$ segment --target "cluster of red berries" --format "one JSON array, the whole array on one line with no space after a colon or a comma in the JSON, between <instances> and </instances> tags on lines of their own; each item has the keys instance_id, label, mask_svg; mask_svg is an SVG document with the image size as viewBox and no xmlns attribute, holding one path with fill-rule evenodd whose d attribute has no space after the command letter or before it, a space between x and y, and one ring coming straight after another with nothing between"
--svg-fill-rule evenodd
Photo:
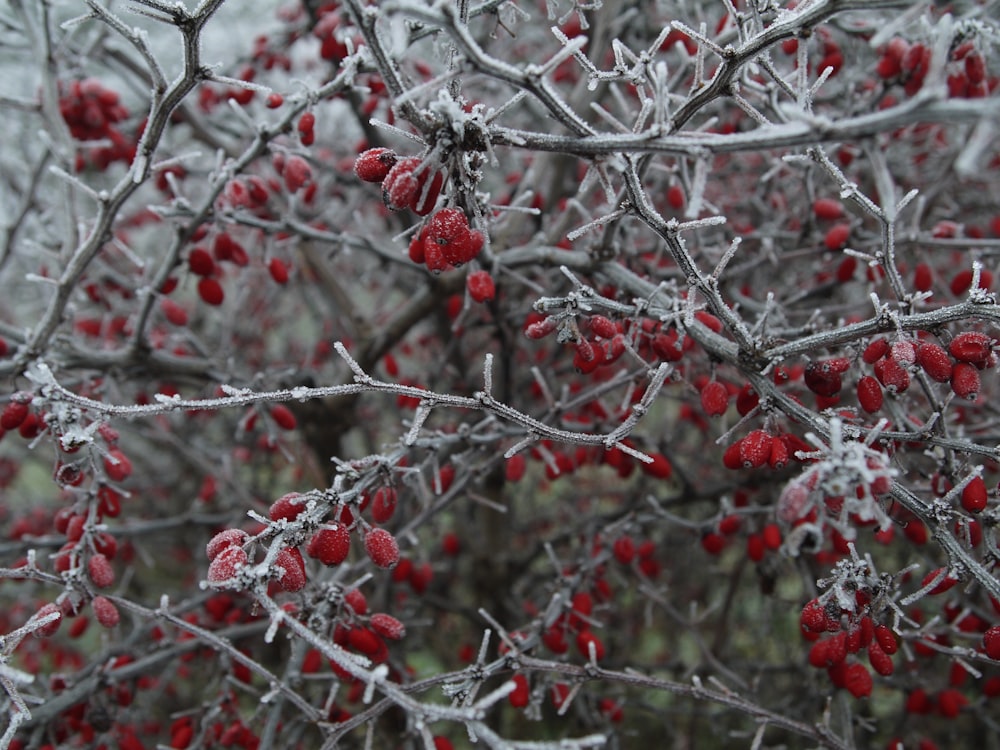
<instances>
[{"instance_id":1,"label":"cluster of red berries","mask_svg":"<svg viewBox=\"0 0 1000 750\"><path fill-rule=\"evenodd\" d=\"M395 152L387 148L372 148L363 152L357 157L354 167L356 175L366 182L381 183L383 202L392 210L410 209L420 216L427 216L434 208L444 183L444 173L423 163L421 159L416 157L399 158Z\"/></svg>"},{"instance_id":2,"label":"cluster of red berries","mask_svg":"<svg viewBox=\"0 0 1000 750\"><path fill-rule=\"evenodd\" d=\"M863 615L845 629L842 625L840 611L832 611L833 605L824 605L815 599L805 604L800 617L800 631L804 639L813 642L809 652L809 665L819 669L826 669L832 684L837 687L846 689L857 699L871 694L874 680L864 663L847 658L865 650L871 667L880 675L887 676L893 674L894 666L891 656L898 650L896 637L888 627L882 624L875 624L870 616ZM833 633L828 638L821 637Z\"/></svg>"},{"instance_id":3,"label":"cluster of red berries","mask_svg":"<svg viewBox=\"0 0 1000 750\"><path fill-rule=\"evenodd\" d=\"M69 90L62 95L59 102L60 112L74 138L81 141L106 141L110 144L90 150L89 160L92 165L102 170L115 161L131 162L135 154L135 140L124 135L115 125L127 119L130 113L121 103L119 95L114 91L105 87L96 79L89 78L73 81L69 86ZM87 160L80 154L76 166L78 171L85 167Z\"/></svg>"},{"instance_id":4,"label":"cluster of red berries","mask_svg":"<svg viewBox=\"0 0 1000 750\"><path fill-rule=\"evenodd\" d=\"M428 270L437 273L464 265L477 257L482 248L484 240L482 233L469 227L468 220L464 212L456 208L442 208L434 213L431 217L412 238L409 247L409 256L412 261L419 264L426 264Z\"/></svg>"}]
</instances>

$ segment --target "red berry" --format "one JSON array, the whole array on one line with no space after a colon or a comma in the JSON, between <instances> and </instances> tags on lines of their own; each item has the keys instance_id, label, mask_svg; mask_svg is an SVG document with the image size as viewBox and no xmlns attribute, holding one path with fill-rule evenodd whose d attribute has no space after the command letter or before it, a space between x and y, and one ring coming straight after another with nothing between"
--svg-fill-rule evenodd
<instances>
[{"instance_id":1,"label":"red berry","mask_svg":"<svg viewBox=\"0 0 1000 750\"><path fill-rule=\"evenodd\" d=\"M413 157L409 157L396 161L390 168L382 182L382 195L384 204L391 209L398 210L412 206L417 194L419 183L413 172L420 164L420 159Z\"/></svg>"},{"instance_id":2,"label":"red berry","mask_svg":"<svg viewBox=\"0 0 1000 750\"><path fill-rule=\"evenodd\" d=\"M90 556L87 563L88 573L94 585L100 588L106 588L114 584L115 576L114 571L107 557L99 552Z\"/></svg>"},{"instance_id":3,"label":"red berry","mask_svg":"<svg viewBox=\"0 0 1000 750\"><path fill-rule=\"evenodd\" d=\"M356 175L364 181L375 183L383 181L397 161L397 154L389 148L372 148L361 153L355 160L354 169Z\"/></svg>"},{"instance_id":4,"label":"red berry","mask_svg":"<svg viewBox=\"0 0 1000 750\"><path fill-rule=\"evenodd\" d=\"M815 201L813 205L813 211L817 218L828 220L834 220L840 218L844 215L844 206L839 200L828 198L820 198Z\"/></svg>"},{"instance_id":5,"label":"red berry","mask_svg":"<svg viewBox=\"0 0 1000 750\"><path fill-rule=\"evenodd\" d=\"M376 613L371 616L369 623L372 629L380 636L394 640L401 640L405 635L405 627L403 623L394 617L383 613Z\"/></svg>"},{"instance_id":6,"label":"red berry","mask_svg":"<svg viewBox=\"0 0 1000 750\"><path fill-rule=\"evenodd\" d=\"M994 660L1000 661L1000 625L994 625L987 629L983 635L982 641L984 651L988 657Z\"/></svg>"},{"instance_id":7,"label":"red berry","mask_svg":"<svg viewBox=\"0 0 1000 750\"><path fill-rule=\"evenodd\" d=\"M910 384L910 378L908 370L890 355L877 361L874 366L875 375L881 384L892 394L900 394L906 391Z\"/></svg>"},{"instance_id":8,"label":"red berry","mask_svg":"<svg viewBox=\"0 0 1000 750\"><path fill-rule=\"evenodd\" d=\"M335 524L331 526L319 529L311 538L307 546L307 554L328 566L338 565L346 559L350 550L350 533L345 525Z\"/></svg>"},{"instance_id":9,"label":"red berry","mask_svg":"<svg viewBox=\"0 0 1000 750\"><path fill-rule=\"evenodd\" d=\"M958 579L946 573L944 568L939 568L930 571L926 574L921 582L921 588L928 586L933 580L941 578L927 593L931 595L937 595L946 592L958 583Z\"/></svg>"},{"instance_id":10,"label":"red berry","mask_svg":"<svg viewBox=\"0 0 1000 750\"><path fill-rule=\"evenodd\" d=\"M877 338L870 342L865 349L862 355L862 360L869 365L873 364L887 354L889 350L889 342L883 338Z\"/></svg>"},{"instance_id":11,"label":"red berry","mask_svg":"<svg viewBox=\"0 0 1000 750\"><path fill-rule=\"evenodd\" d=\"M206 546L206 554L209 561L213 560L225 549L231 546L240 546L247 541L249 537L247 533L239 529L226 529L213 536Z\"/></svg>"},{"instance_id":12,"label":"red berry","mask_svg":"<svg viewBox=\"0 0 1000 750\"><path fill-rule=\"evenodd\" d=\"M890 657L881 647L877 641L873 641L868 646L868 653L869 661L876 673L886 677L894 673L894 666Z\"/></svg>"},{"instance_id":13,"label":"red berry","mask_svg":"<svg viewBox=\"0 0 1000 750\"><path fill-rule=\"evenodd\" d=\"M120 622L120 614L115 604L110 600L103 596L95 596L91 603L91 606L98 622L105 628L113 628Z\"/></svg>"},{"instance_id":14,"label":"red berry","mask_svg":"<svg viewBox=\"0 0 1000 750\"><path fill-rule=\"evenodd\" d=\"M184 307L168 298L161 298L160 305L166 319L173 325L182 327L187 325L189 321L187 312Z\"/></svg>"},{"instance_id":15,"label":"red berry","mask_svg":"<svg viewBox=\"0 0 1000 750\"><path fill-rule=\"evenodd\" d=\"M867 375L859 379L857 386L858 401L864 411L871 413L878 411L883 406L883 396L881 387L876 379Z\"/></svg>"},{"instance_id":16,"label":"red berry","mask_svg":"<svg viewBox=\"0 0 1000 750\"><path fill-rule=\"evenodd\" d=\"M889 627L883 624L875 625L874 633L874 637L883 651L889 655L896 653L898 646L895 636Z\"/></svg>"},{"instance_id":17,"label":"red berry","mask_svg":"<svg viewBox=\"0 0 1000 750\"><path fill-rule=\"evenodd\" d=\"M838 223L829 229L824 237L824 244L827 249L832 251L840 249L846 245L850 234L850 225L846 223Z\"/></svg>"},{"instance_id":18,"label":"red berry","mask_svg":"<svg viewBox=\"0 0 1000 750\"><path fill-rule=\"evenodd\" d=\"M673 471L672 466L667 458L663 454L654 452L649 454L652 459L651 463L640 462L640 467L644 473L650 476L661 479L669 479L672 475Z\"/></svg>"},{"instance_id":19,"label":"red berry","mask_svg":"<svg viewBox=\"0 0 1000 750\"><path fill-rule=\"evenodd\" d=\"M301 554L298 549L293 547L282 549L275 558L274 565L283 569L278 580L279 584L284 590L293 592L301 590L307 582L304 562Z\"/></svg>"},{"instance_id":20,"label":"red berry","mask_svg":"<svg viewBox=\"0 0 1000 750\"><path fill-rule=\"evenodd\" d=\"M188 265L191 272L197 275L205 277L213 275L216 271L215 262L209 252L205 248L197 247L190 251L188 258Z\"/></svg>"},{"instance_id":21,"label":"red berry","mask_svg":"<svg viewBox=\"0 0 1000 750\"><path fill-rule=\"evenodd\" d=\"M519 453L506 460L505 468L505 480L511 482L517 482L523 477L526 470L526 459L523 454Z\"/></svg>"},{"instance_id":22,"label":"red berry","mask_svg":"<svg viewBox=\"0 0 1000 750\"><path fill-rule=\"evenodd\" d=\"M918 263L914 269L914 280L913 282L915 289L921 292L929 292L933 285L933 272L930 266L926 263Z\"/></svg>"},{"instance_id":23,"label":"red berry","mask_svg":"<svg viewBox=\"0 0 1000 750\"><path fill-rule=\"evenodd\" d=\"M991 361L993 340L985 334L973 331L958 334L950 343L949 350L952 356L958 361L975 365L981 369L987 367Z\"/></svg>"},{"instance_id":24,"label":"red berry","mask_svg":"<svg viewBox=\"0 0 1000 750\"><path fill-rule=\"evenodd\" d=\"M204 277L200 279L197 286L197 290L200 298L207 304L214 306L220 306L224 300L224 291L221 285L216 279Z\"/></svg>"},{"instance_id":25,"label":"red berry","mask_svg":"<svg viewBox=\"0 0 1000 750\"><path fill-rule=\"evenodd\" d=\"M508 700L513 708L523 708L528 705L530 698L530 687L527 678L522 674L515 674L512 678L515 687L508 695Z\"/></svg>"},{"instance_id":26,"label":"red berry","mask_svg":"<svg viewBox=\"0 0 1000 750\"><path fill-rule=\"evenodd\" d=\"M19 428L28 416L29 412L30 396L26 398L17 399L17 393L11 401L6 404L0 416L0 427L4 430L14 430Z\"/></svg>"},{"instance_id":27,"label":"red berry","mask_svg":"<svg viewBox=\"0 0 1000 750\"><path fill-rule=\"evenodd\" d=\"M289 274L287 266L280 258L273 258L269 261L268 270L271 277L275 282L282 285L286 284L289 278Z\"/></svg>"},{"instance_id":28,"label":"red berry","mask_svg":"<svg viewBox=\"0 0 1000 750\"><path fill-rule=\"evenodd\" d=\"M811 362L806 368L803 375L804 382L809 389L818 395L829 398L838 394L842 386L841 376L835 367L830 367L830 361Z\"/></svg>"},{"instance_id":29,"label":"red berry","mask_svg":"<svg viewBox=\"0 0 1000 750\"><path fill-rule=\"evenodd\" d=\"M281 94L273 92L267 96L265 104L268 108L273 109L283 106L284 100Z\"/></svg>"},{"instance_id":30,"label":"red berry","mask_svg":"<svg viewBox=\"0 0 1000 750\"><path fill-rule=\"evenodd\" d=\"M234 576L239 568L247 564L248 560L246 553L241 546L230 545L222 549L212 560L208 568L207 577L210 582L218 583L228 580Z\"/></svg>"},{"instance_id":31,"label":"red berry","mask_svg":"<svg viewBox=\"0 0 1000 750\"><path fill-rule=\"evenodd\" d=\"M958 362L952 370L951 385L953 392L960 398L966 399L970 401L975 401L978 397L981 386L981 381L978 369L974 366L965 362Z\"/></svg>"},{"instance_id":32,"label":"red berry","mask_svg":"<svg viewBox=\"0 0 1000 750\"><path fill-rule=\"evenodd\" d=\"M635 557L636 553L635 545L631 537L627 536L622 536L615 540L612 549L614 556L618 562L624 565L629 565Z\"/></svg>"},{"instance_id":33,"label":"red berry","mask_svg":"<svg viewBox=\"0 0 1000 750\"><path fill-rule=\"evenodd\" d=\"M764 430L754 430L739 442L739 458L744 468L759 468L769 461L774 437Z\"/></svg>"},{"instance_id":34,"label":"red berry","mask_svg":"<svg viewBox=\"0 0 1000 750\"><path fill-rule=\"evenodd\" d=\"M714 380L705 384L700 393L702 409L708 417L717 417L722 415L727 411L729 400L729 391L723 383Z\"/></svg>"},{"instance_id":35,"label":"red berry","mask_svg":"<svg viewBox=\"0 0 1000 750\"><path fill-rule=\"evenodd\" d=\"M132 471L132 465L129 459L118 449L112 449L104 459L104 467L108 476L112 481L119 482L123 481L131 475Z\"/></svg>"},{"instance_id":36,"label":"red berry","mask_svg":"<svg viewBox=\"0 0 1000 750\"><path fill-rule=\"evenodd\" d=\"M302 495L294 492L285 494L276 500L269 508L269 518L273 521L278 521L282 519L293 521L306 509L306 498Z\"/></svg>"},{"instance_id":37,"label":"red berry","mask_svg":"<svg viewBox=\"0 0 1000 750\"><path fill-rule=\"evenodd\" d=\"M916 353L916 362L930 378L940 383L949 382L952 372L953 362L945 350L934 342L924 341L918 347Z\"/></svg>"},{"instance_id":38,"label":"red berry","mask_svg":"<svg viewBox=\"0 0 1000 750\"><path fill-rule=\"evenodd\" d=\"M985 482L981 477L977 476L972 479L962 491L961 500L962 507L967 511L971 513L978 513L986 508L988 500L988 495Z\"/></svg>"},{"instance_id":39,"label":"red berry","mask_svg":"<svg viewBox=\"0 0 1000 750\"><path fill-rule=\"evenodd\" d=\"M301 135L302 134L311 133L314 129L316 117L312 112L305 112L300 117L297 124L297 129Z\"/></svg>"},{"instance_id":40,"label":"red berry","mask_svg":"<svg viewBox=\"0 0 1000 750\"><path fill-rule=\"evenodd\" d=\"M297 419L289 408L282 404L276 404L271 407L269 412L271 417L278 426L282 429L288 431L294 430L297 425Z\"/></svg>"},{"instance_id":41,"label":"red berry","mask_svg":"<svg viewBox=\"0 0 1000 750\"><path fill-rule=\"evenodd\" d=\"M394 536L386 530L380 528L376 528L369 531L365 537L365 546L368 556L376 566L383 568L393 568L399 561L399 549L398 544Z\"/></svg>"},{"instance_id":42,"label":"red berry","mask_svg":"<svg viewBox=\"0 0 1000 750\"><path fill-rule=\"evenodd\" d=\"M56 604L48 603L40 607L33 619L38 619L50 614L54 614L58 615L53 621L49 622L35 630L33 634L37 637L45 638L50 637L57 632L61 623L63 616L59 607Z\"/></svg>"},{"instance_id":43,"label":"red berry","mask_svg":"<svg viewBox=\"0 0 1000 750\"><path fill-rule=\"evenodd\" d=\"M372 503L372 517L374 521L381 524L390 520L394 513L397 503L397 491L391 487L381 487L375 492Z\"/></svg>"},{"instance_id":44,"label":"red berry","mask_svg":"<svg viewBox=\"0 0 1000 750\"><path fill-rule=\"evenodd\" d=\"M579 651L583 656L589 659L590 655L591 645L593 647L595 661L599 661L603 659L605 654L605 650L602 641L594 634L589 630L583 630L577 635L576 644Z\"/></svg>"},{"instance_id":45,"label":"red berry","mask_svg":"<svg viewBox=\"0 0 1000 750\"><path fill-rule=\"evenodd\" d=\"M296 192L312 180L312 171L308 161L297 155L291 155L285 162L284 168L282 173L287 189L292 193Z\"/></svg>"},{"instance_id":46,"label":"red berry","mask_svg":"<svg viewBox=\"0 0 1000 750\"><path fill-rule=\"evenodd\" d=\"M708 532L702 536L700 541L703 548L707 553L714 556L720 554L726 545L726 540L724 536L715 532Z\"/></svg>"},{"instance_id":47,"label":"red berry","mask_svg":"<svg viewBox=\"0 0 1000 750\"><path fill-rule=\"evenodd\" d=\"M850 692L853 697L858 698L866 697L871 694L873 686L872 678L866 667L862 664L858 663L852 663L847 668L844 677L845 688Z\"/></svg>"},{"instance_id":48,"label":"red berry","mask_svg":"<svg viewBox=\"0 0 1000 750\"><path fill-rule=\"evenodd\" d=\"M468 291L471 298L475 301L481 303L494 299L495 295L495 289L494 282L491 276L487 271L481 270L469 274L466 281Z\"/></svg>"}]
</instances>

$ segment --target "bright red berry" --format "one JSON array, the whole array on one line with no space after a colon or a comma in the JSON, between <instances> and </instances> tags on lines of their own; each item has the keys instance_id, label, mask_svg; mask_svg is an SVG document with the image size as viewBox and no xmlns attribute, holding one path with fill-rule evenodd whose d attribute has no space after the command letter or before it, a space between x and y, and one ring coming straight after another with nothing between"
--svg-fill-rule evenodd
<instances>
[{"instance_id":1,"label":"bright red berry","mask_svg":"<svg viewBox=\"0 0 1000 750\"><path fill-rule=\"evenodd\" d=\"M404 637L406 632L404 624L396 618L384 613L376 613L371 616L369 623L372 629L380 636L394 640L399 640Z\"/></svg>"},{"instance_id":2,"label":"bright red berry","mask_svg":"<svg viewBox=\"0 0 1000 750\"><path fill-rule=\"evenodd\" d=\"M308 162L303 158L297 155L292 155L286 159L282 173L287 189L293 194L310 182L312 178L312 171Z\"/></svg>"},{"instance_id":3,"label":"bright red berry","mask_svg":"<svg viewBox=\"0 0 1000 750\"><path fill-rule=\"evenodd\" d=\"M487 271L480 270L469 274L466 281L467 289L471 298L475 301L481 303L494 299L495 295L495 287L493 279Z\"/></svg>"},{"instance_id":4,"label":"bright red berry","mask_svg":"<svg viewBox=\"0 0 1000 750\"><path fill-rule=\"evenodd\" d=\"M119 482L123 481L131 475L133 469L131 462L120 449L112 449L104 459L104 467L108 476L112 481Z\"/></svg>"},{"instance_id":5,"label":"bright red berry","mask_svg":"<svg viewBox=\"0 0 1000 750\"><path fill-rule=\"evenodd\" d=\"M216 306L221 305L224 300L224 291L221 285L216 279L204 277L198 280L197 288L198 294L202 301L209 305Z\"/></svg>"},{"instance_id":6,"label":"bright red berry","mask_svg":"<svg viewBox=\"0 0 1000 750\"><path fill-rule=\"evenodd\" d=\"M115 574L110 562L106 556L97 552L89 557L87 564L88 574L95 586L99 588L106 588L112 586L115 580Z\"/></svg>"},{"instance_id":7,"label":"bright red berry","mask_svg":"<svg viewBox=\"0 0 1000 750\"><path fill-rule=\"evenodd\" d=\"M978 332L972 331L958 334L950 343L949 350L952 356L958 361L975 365L981 369L989 366L992 358L992 350L993 340L985 334Z\"/></svg>"},{"instance_id":8,"label":"bright red berry","mask_svg":"<svg viewBox=\"0 0 1000 750\"><path fill-rule=\"evenodd\" d=\"M975 401L978 397L981 387L981 380L978 369L974 365L964 362L957 362L952 370L951 383L952 390L958 397L971 401Z\"/></svg>"},{"instance_id":9,"label":"bright red berry","mask_svg":"<svg viewBox=\"0 0 1000 750\"><path fill-rule=\"evenodd\" d=\"M246 553L242 547L230 545L224 548L215 556L208 568L207 577L210 582L219 583L231 579L241 567L247 564L248 560Z\"/></svg>"},{"instance_id":10,"label":"bright red berry","mask_svg":"<svg viewBox=\"0 0 1000 750\"><path fill-rule=\"evenodd\" d=\"M304 562L301 554L297 548L291 547L280 550L275 558L274 565L283 569L278 580L279 584L284 590L293 592L301 590L307 582Z\"/></svg>"},{"instance_id":11,"label":"bright red berry","mask_svg":"<svg viewBox=\"0 0 1000 750\"><path fill-rule=\"evenodd\" d=\"M870 696L873 686L873 681L871 675L865 666L860 663L852 663L846 669L844 677L844 683L846 688L854 698L859 698Z\"/></svg>"},{"instance_id":12,"label":"bright red berry","mask_svg":"<svg viewBox=\"0 0 1000 750\"><path fill-rule=\"evenodd\" d=\"M373 528L365 535L365 546L367 554L374 564L382 568L393 568L399 561L399 549L398 544L394 536L386 530L379 528Z\"/></svg>"},{"instance_id":13,"label":"bright red berry","mask_svg":"<svg viewBox=\"0 0 1000 750\"><path fill-rule=\"evenodd\" d=\"M712 380L705 384L701 391L700 395L702 408L706 415L710 417L718 417L724 414L728 408L729 398L729 392L725 385L718 381Z\"/></svg>"},{"instance_id":14,"label":"bright red berry","mask_svg":"<svg viewBox=\"0 0 1000 750\"><path fill-rule=\"evenodd\" d=\"M117 607L112 601L103 596L96 596L91 602L91 606L98 622L105 628L113 628L120 622L120 615Z\"/></svg>"},{"instance_id":15,"label":"bright red berry","mask_svg":"<svg viewBox=\"0 0 1000 750\"><path fill-rule=\"evenodd\" d=\"M883 406L883 395L881 387L876 379L871 376L865 375L859 379L857 386L857 391L858 401L864 411L871 413L878 411Z\"/></svg>"},{"instance_id":16,"label":"bright red berry","mask_svg":"<svg viewBox=\"0 0 1000 750\"><path fill-rule=\"evenodd\" d=\"M834 220L843 217L844 213L844 206L839 200L828 198L820 198L815 201L813 205L813 210L816 217L825 220Z\"/></svg>"},{"instance_id":17,"label":"bright red berry","mask_svg":"<svg viewBox=\"0 0 1000 750\"><path fill-rule=\"evenodd\" d=\"M294 430L297 425L297 420L292 411L286 406L282 404L274 404L269 411L271 417L278 426L282 429L288 431Z\"/></svg>"},{"instance_id":18,"label":"bright red berry","mask_svg":"<svg viewBox=\"0 0 1000 750\"><path fill-rule=\"evenodd\" d=\"M226 529L213 536L206 546L206 554L210 562L213 560L225 549L231 546L241 546L246 542L249 537L247 533L239 529Z\"/></svg>"},{"instance_id":19,"label":"bright red berry","mask_svg":"<svg viewBox=\"0 0 1000 750\"><path fill-rule=\"evenodd\" d=\"M1000 625L994 625L987 629L983 635L982 641L984 651L988 657L994 660L1000 661Z\"/></svg>"},{"instance_id":20,"label":"bright red berry","mask_svg":"<svg viewBox=\"0 0 1000 750\"><path fill-rule=\"evenodd\" d=\"M986 508L988 500L988 495L985 481L979 476L972 479L965 487L962 492L961 499L962 508L971 513L978 513Z\"/></svg>"},{"instance_id":21,"label":"bright red berry","mask_svg":"<svg viewBox=\"0 0 1000 750\"><path fill-rule=\"evenodd\" d=\"M754 430L739 442L739 458L744 468L759 468L769 461L774 437L764 430Z\"/></svg>"},{"instance_id":22,"label":"bright red berry","mask_svg":"<svg viewBox=\"0 0 1000 750\"><path fill-rule=\"evenodd\" d=\"M393 150L386 148L371 148L361 153L355 160L354 169L356 175L365 182L379 183L383 181L397 161L397 155Z\"/></svg>"},{"instance_id":23,"label":"bright red berry","mask_svg":"<svg viewBox=\"0 0 1000 750\"><path fill-rule=\"evenodd\" d=\"M293 521L306 509L306 499L302 494L294 493L288 493L275 500L269 509L269 518L273 521L278 521L282 519Z\"/></svg>"},{"instance_id":24,"label":"bright red berry","mask_svg":"<svg viewBox=\"0 0 1000 750\"><path fill-rule=\"evenodd\" d=\"M932 380L942 383L950 381L953 363L947 352L935 342L925 341L918 346L916 353L916 362Z\"/></svg>"},{"instance_id":25,"label":"bright red berry","mask_svg":"<svg viewBox=\"0 0 1000 750\"><path fill-rule=\"evenodd\" d=\"M338 565L346 559L350 550L350 533L345 525L335 524L331 526L319 529L311 538L307 546L307 554L328 566Z\"/></svg>"}]
</instances>

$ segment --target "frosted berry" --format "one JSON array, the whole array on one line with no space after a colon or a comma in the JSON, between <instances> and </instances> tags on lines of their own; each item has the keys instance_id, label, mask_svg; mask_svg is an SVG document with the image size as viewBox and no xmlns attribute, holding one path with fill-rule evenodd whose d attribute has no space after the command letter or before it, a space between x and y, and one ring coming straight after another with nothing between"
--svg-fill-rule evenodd
<instances>
[{"instance_id":1,"label":"frosted berry","mask_svg":"<svg viewBox=\"0 0 1000 750\"><path fill-rule=\"evenodd\" d=\"M960 398L966 399L970 401L975 401L978 397L981 387L981 381L978 369L974 365L964 362L958 362L952 370L951 385L953 392Z\"/></svg>"},{"instance_id":2,"label":"frosted berry","mask_svg":"<svg viewBox=\"0 0 1000 750\"><path fill-rule=\"evenodd\" d=\"M839 200L828 198L820 198L815 201L813 205L813 210L816 217L825 220L834 220L843 217L844 213L844 206Z\"/></svg>"},{"instance_id":3,"label":"frosted berry","mask_svg":"<svg viewBox=\"0 0 1000 750\"><path fill-rule=\"evenodd\" d=\"M964 332L957 335L950 343L949 350L952 356L958 361L975 365L981 369L987 367L991 361L992 347L992 339L987 335L977 332Z\"/></svg>"},{"instance_id":4,"label":"frosted berry","mask_svg":"<svg viewBox=\"0 0 1000 750\"><path fill-rule=\"evenodd\" d=\"M91 605L96 619L104 628L113 628L120 622L120 615L117 607L112 601L103 596L97 596L92 600Z\"/></svg>"},{"instance_id":5,"label":"frosted berry","mask_svg":"<svg viewBox=\"0 0 1000 750\"><path fill-rule=\"evenodd\" d=\"M231 546L241 546L247 541L248 537L247 533L239 529L226 529L213 536L206 546L206 554L210 562L216 558L222 551Z\"/></svg>"},{"instance_id":6,"label":"frosted berry","mask_svg":"<svg viewBox=\"0 0 1000 750\"><path fill-rule=\"evenodd\" d=\"M306 498L302 495L298 493L288 493L277 499L270 507L269 512L269 518L273 521L277 521L283 519L290 521L295 520L306 508Z\"/></svg>"},{"instance_id":7,"label":"frosted berry","mask_svg":"<svg viewBox=\"0 0 1000 750\"><path fill-rule=\"evenodd\" d=\"M56 604L48 603L39 608L35 616L35 619L44 617L53 613L59 615L53 621L49 622L32 632L35 636L45 638L50 637L57 632L61 623L63 616L59 607Z\"/></svg>"},{"instance_id":8,"label":"frosted berry","mask_svg":"<svg viewBox=\"0 0 1000 750\"><path fill-rule=\"evenodd\" d=\"M369 557L376 566L383 568L393 568L399 561L399 549L398 544L394 536L386 530L380 528L376 528L369 531L365 537L365 548Z\"/></svg>"},{"instance_id":9,"label":"frosted berry","mask_svg":"<svg viewBox=\"0 0 1000 750\"><path fill-rule=\"evenodd\" d=\"M281 587L287 591L299 591L305 586L307 579L303 559L298 549L294 548L285 548L279 552L275 558L274 565L283 569L278 580Z\"/></svg>"},{"instance_id":10,"label":"frosted berry","mask_svg":"<svg viewBox=\"0 0 1000 750\"><path fill-rule=\"evenodd\" d=\"M247 564L248 559L245 551L239 546L227 546L214 558L208 568L207 577L210 582L218 583L231 579L241 567Z\"/></svg>"},{"instance_id":11,"label":"frosted berry","mask_svg":"<svg viewBox=\"0 0 1000 750\"><path fill-rule=\"evenodd\" d=\"M890 657L881 647L877 641L873 641L868 646L868 653L869 661L872 667L878 675L887 676L893 674L894 666Z\"/></svg>"},{"instance_id":12,"label":"frosted berry","mask_svg":"<svg viewBox=\"0 0 1000 750\"><path fill-rule=\"evenodd\" d=\"M116 482L121 482L128 478L132 472L132 465L129 459L119 449L112 449L104 459L104 468L109 478Z\"/></svg>"},{"instance_id":13,"label":"frosted berry","mask_svg":"<svg viewBox=\"0 0 1000 750\"><path fill-rule=\"evenodd\" d=\"M896 653L898 646L895 636L889 627L883 624L875 625L874 633L874 637L883 651L889 655Z\"/></svg>"},{"instance_id":14,"label":"frosted berry","mask_svg":"<svg viewBox=\"0 0 1000 750\"><path fill-rule=\"evenodd\" d=\"M918 347L916 353L916 362L932 380L942 383L949 382L951 376L953 363L947 352L940 346L933 342L922 342Z\"/></svg>"},{"instance_id":15,"label":"frosted berry","mask_svg":"<svg viewBox=\"0 0 1000 750\"><path fill-rule=\"evenodd\" d=\"M876 362L873 369L877 378L884 388L892 394L901 394L909 388L910 382L909 371L893 357L886 356Z\"/></svg>"},{"instance_id":16,"label":"frosted berry","mask_svg":"<svg viewBox=\"0 0 1000 750\"><path fill-rule=\"evenodd\" d=\"M466 281L468 291L471 298L476 302L483 303L494 299L495 295L495 287L494 282L491 276L487 271L480 270L469 274Z\"/></svg>"},{"instance_id":17,"label":"frosted berry","mask_svg":"<svg viewBox=\"0 0 1000 750\"><path fill-rule=\"evenodd\" d=\"M99 588L106 588L112 586L115 580L115 575L110 562L105 555L99 553L91 555L87 563L88 574L92 582Z\"/></svg>"},{"instance_id":18,"label":"frosted berry","mask_svg":"<svg viewBox=\"0 0 1000 750\"><path fill-rule=\"evenodd\" d=\"M416 198L419 185L417 179L413 174L420 164L420 159L413 157L407 157L396 162L387 173L382 183L382 193L383 201L388 208L395 210L400 210L411 206Z\"/></svg>"},{"instance_id":19,"label":"frosted berry","mask_svg":"<svg viewBox=\"0 0 1000 750\"><path fill-rule=\"evenodd\" d=\"M296 418L290 409L286 406L282 404L275 404L270 409L270 416L280 428L287 431L293 430L297 427L297 422Z\"/></svg>"},{"instance_id":20,"label":"frosted berry","mask_svg":"<svg viewBox=\"0 0 1000 750\"><path fill-rule=\"evenodd\" d=\"M13 430L18 429L28 416L31 398L30 394L15 394L11 401L6 404L0 416L0 427L4 430Z\"/></svg>"},{"instance_id":21,"label":"frosted berry","mask_svg":"<svg viewBox=\"0 0 1000 750\"><path fill-rule=\"evenodd\" d=\"M403 638L406 632L404 624L396 618L384 613L377 613L372 615L369 621L370 627L380 636L394 640L399 640Z\"/></svg>"},{"instance_id":22,"label":"frosted berry","mask_svg":"<svg viewBox=\"0 0 1000 750\"><path fill-rule=\"evenodd\" d=\"M759 468L769 461L774 437L764 430L754 430L739 442L739 458L744 468Z\"/></svg>"},{"instance_id":23,"label":"frosted berry","mask_svg":"<svg viewBox=\"0 0 1000 750\"><path fill-rule=\"evenodd\" d=\"M282 173L286 187L291 193L295 193L312 180L312 171L310 166L306 160L301 157L296 155L292 155L285 160L284 168Z\"/></svg>"},{"instance_id":24,"label":"frosted berry","mask_svg":"<svg viewBox=\"0 0 1000 750\"><path fill-rule=\"evenodd\" d=\"M857 386L858 401L864 411L871 413L878 411L883 406L883 395L881 387L878 382L874 377L866 375L859 379Z\"/></svg>"},{"instance_id":25,"label":"frosted berry","mask_svg":"<svg viewBox=\"0 0 1000 750\"><path fill-rule=\"evenodd\" d=\"M717 417L722 415L727 411L729 400L729 394L728 390L724 384L714 380L705 384L701 391L700 397L702 408L706 415L710 417Z\"/></svg>"},{"instance_id":26,"label":"frosted berry","mask_svg":"<svg viewBox=\"0 0 1000 750\"><path fill-rule=\"evenodd\" d=\"M361 153L355 160L354 169L356 175L365 182L379 183L383 181L397 161L397 155L393 150L386 148L371 148Z\"/></svg>"},{"instance_id":27,"label":"frosted berry","mask_svg":"<svg viewBox=\"0 0 1000 750\"><path fill-rule=\"evenodd\" d=\"M319 529L311 538L307 546L307 554L325 565L331 566L341 564L347 557L350 550L350 533L346 527L338 523L330 527Z\"/></svg>"},{"instance_id":28,"label":"frosted berry","mask_svg":"<svg viewBox=\"0 0 1000 750\"><path fill-rule=\"evenodd\" d=\"M871 694L873 686L873 681L871 675L863 664L857 663L853 663L846 668L844 676L844 684L847 690L856 698L868 697Z\"/></svg>"},{"instance_id":29,"label":"frosted berry","mask_svg":"<svg viewBox=\"0 0 1000 750\"><path fill-rule=\"evenodd\" d=\"M873 364L887 354L889 350L889 342L883 338L877 338L868 344L862 354L862 360L869 365Z\"/></svg>"}]
</instances>

